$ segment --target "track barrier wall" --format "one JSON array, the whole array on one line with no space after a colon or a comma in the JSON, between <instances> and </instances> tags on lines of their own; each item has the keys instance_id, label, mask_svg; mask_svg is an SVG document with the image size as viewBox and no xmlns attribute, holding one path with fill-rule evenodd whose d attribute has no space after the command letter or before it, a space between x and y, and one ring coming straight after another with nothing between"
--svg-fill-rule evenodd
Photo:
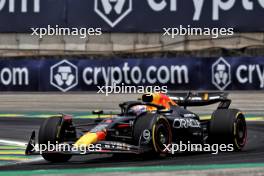
<instances>
[{"instance_id":1,"label":"track barrier wall","mask_svg":"<svg viewBox=\"0 0 264 176\"><path fill-rule=\"evenodd\" d=\"M168 90L262 90L264 89L264 57L250 57L190 58L130 58L124 59L120 58L102 59L94 59L85 57L81 58L68 57L63 60L50 57L44 59L22 58L18 59L16 58L0 59L0 90L3 91L60 91L64 92L73 91L97 91L99 86L110 86L114 84L121 86L167 86Z\"/></svg>"}]
</instances>

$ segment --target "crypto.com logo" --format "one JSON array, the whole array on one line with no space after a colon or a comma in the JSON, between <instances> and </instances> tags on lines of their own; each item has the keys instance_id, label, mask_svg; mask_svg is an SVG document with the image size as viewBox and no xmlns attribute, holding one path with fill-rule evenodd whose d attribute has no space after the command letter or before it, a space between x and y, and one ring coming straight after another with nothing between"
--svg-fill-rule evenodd
<instances>
[{"instance_id":1,"label":"crypto.com logo","mask_svg":"<svg viewBox=\"0 0 264 176\"><path fill-rule=\"evenodd\" d=\"M104 20L113 28L115 26L125 17L132 11L132 0L95 0L94 7L96 13Z\"/></svg>"},{"instance_id":2,"label":"crypto.com logo","mask_svg":"<svg viewBox=\"0 0 264 176\"><path fill-rule=\"evenodd\" d=\"M226 89L226 88L231 82L231 67L229 63L222 57L221 56L212 66L212 82L218 89L222 91Z\"/></svg>"},{"instance_id":3,"label":"crypto.com logo","mask_svg":"<svg viewBox=\"0 0 264 176\"><path fill-rule=\"evenodd\" d=\"M65 92L71 89L77 85L78 83L78 68L73 64L66 60L64 60L54 65L50 68L50 84L57 88L63 92Z\"/></svg>"}]
</instances>

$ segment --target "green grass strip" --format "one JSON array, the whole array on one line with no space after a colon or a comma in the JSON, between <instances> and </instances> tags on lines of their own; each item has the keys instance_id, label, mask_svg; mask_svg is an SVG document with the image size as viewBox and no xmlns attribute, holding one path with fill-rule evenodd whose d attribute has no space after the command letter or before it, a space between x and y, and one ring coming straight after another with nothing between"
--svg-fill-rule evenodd
<instances>
[{"instance_id":1,"label":"green grass strip","mask_svg":"<svg viewBox=\"0 0 264 176\"><path fill-rule=\"evenodd\" d=\"M202 170L221 169L225 169L246 168L257 168L264 167L264 163L245 163L243 164L227 164L205 165L191 165L173 166L175 165L169 166L156 166L134 167L117 167L95 168L73 169L69 169L51 170L53 169L47 170L43 170L21 171L0 171L0 175L7 175L11 176L22 175L35 175L62 174L91 174L100 173L121 172L155 172L174 171L191 170L195 171L197 170L201 171Z\"/></svg>"}]
</instances>

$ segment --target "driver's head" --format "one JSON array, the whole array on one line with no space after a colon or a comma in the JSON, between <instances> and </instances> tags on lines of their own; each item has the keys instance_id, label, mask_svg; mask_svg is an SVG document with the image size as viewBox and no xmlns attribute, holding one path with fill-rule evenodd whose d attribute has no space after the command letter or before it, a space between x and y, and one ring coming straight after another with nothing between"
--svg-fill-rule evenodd
<instances>
[{"instance_id":1,"label":"driver's head","mask_svg":"<svg viewBox=\"0 0 264 176\"><path fill-rule=\"evenodd\" d=\"M147 111L147 109L146 105L138 105L131 107L131 109L130 109L132 113L136 114L137 115L141 114L142 113Z\"/></svg>"}]
</instances>

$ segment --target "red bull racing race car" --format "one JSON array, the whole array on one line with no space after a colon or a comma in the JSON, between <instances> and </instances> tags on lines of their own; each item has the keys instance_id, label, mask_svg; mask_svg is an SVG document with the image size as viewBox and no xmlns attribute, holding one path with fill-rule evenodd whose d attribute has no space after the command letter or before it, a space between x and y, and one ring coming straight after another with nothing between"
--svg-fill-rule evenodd
<instances>
[{"instance_id":1,"label":"red bull racing race car","mask_svg":"<svg viewBox=\"0 0 264 176\"><path fill-rule=\"evenodd\" d=\"M167 148L172 144L182 144L193 143L202 145L211 144L232 144L234 151L239 151L246 145L247 131L245 118L242 112L237 109L229 109L231 102L225 94L217 93L198 93L178 94L173 96L169 96L159 93L153 93L149 94L144 94L138 101L129 101L119 104L121 111L119 114L111 115L110 118L102 118L103 111L97 111L93 113L99 116L90 123L75 124L72 116L66 115L62 115L51 117L45 120L41 126L38 133L38 144L35 143L35 132L33 131L26 150L26 155L41 155L46 160L52 162L66 162L74 155L90 154L94 153L103 154L101 153L120 154L140 154L163 155L170 154L171 150ZM218 106L209 119L202 119L195 113L186 109L190 106L204 106L209 105L218 103Z\"/></svg>"}]
</instances>

